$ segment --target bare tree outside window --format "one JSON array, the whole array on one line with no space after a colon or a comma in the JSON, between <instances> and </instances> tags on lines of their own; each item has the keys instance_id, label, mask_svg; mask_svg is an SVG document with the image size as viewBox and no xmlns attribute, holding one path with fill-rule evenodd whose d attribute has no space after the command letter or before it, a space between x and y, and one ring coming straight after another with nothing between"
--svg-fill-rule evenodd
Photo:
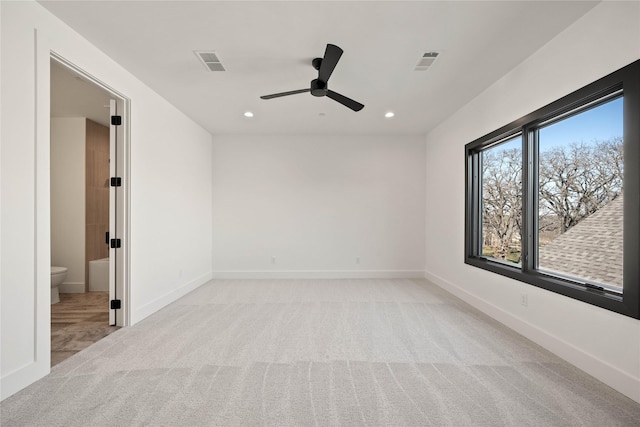
<instances>
[{"instance_id":1,"label":"bare tree outside window","mask_svg":"<svg viewBox=\"0 0 640 427\"><path fill-rule=\"evenodd\" d=\"M622 195L624 166L622 137L615 134L606 139L576 142L570 132L561 132L558 128L573 126L581 120L594 121L601 113L597 107L539 129L538 206L538 242L541 249ZM522 181L522 163L523 159L521 136L516 136L492 146L482 151L482 255L494 259L519 264L521 260L523 194ZM542 267L570 274L579 271L571 266L571 252L581 251L584 257L593 257L598 249L588 248L586 243L579 247L564 246L564 254L556 255L557 249L553 248L555 261L548 262L547 252L543 251ZM622 243L621 230L611 235L611 241L602 244L622 255ZM621 123L601 127L608 128L621 130ZM621 115L613 116L607 120L621 120ZM591 116L583 119L582 114ZM588 279L596 277L591 274Z\"/></svg>"},{"instance_id":2,"label":"bare tree outside window","mask_svg":"<svg viewBox=\"0 0 640 427\"><path fill-rule=\"evenodd\" d=\"M522 224L522 160L521 137L516 137L482 152L482 241L483 251L481 255L515 263L520 263L521 251L520 245Z\"/></svg>"},{"instance_id":3,"label":"bare tree outside window","mask_svg":"<svg viewBox=\"0 0 640 427\"><path fill-rule=\"evenodd\" d=\"M619 289L623 287L623 209L624 171L622 97L619 97L539 129L538 204L538 268ZM601 136L588 142L568 139L566 135L579 134L583 127Z\"/></svg>"},{"instance_id":4,"label":"bare tree outside window","mask_svg":"<svg viewBox=\"0 0 640 427\"><path fill-rule=\"evenodd\" d=\"M621 137L614 137L605 141L595 141L590 144L575 142L548 150L540 153L539 182L539 193L540 203L539 210L540 232L548 234L545 240L549 240L558 235L564 233L584 219L620 195L623 189L623 142Z\"/></svg>"}]
</instances>

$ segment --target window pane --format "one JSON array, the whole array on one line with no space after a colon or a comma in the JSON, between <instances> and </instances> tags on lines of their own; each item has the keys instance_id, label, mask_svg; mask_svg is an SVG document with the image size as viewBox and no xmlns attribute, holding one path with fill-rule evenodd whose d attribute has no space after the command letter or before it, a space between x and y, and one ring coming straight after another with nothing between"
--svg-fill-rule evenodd
<instances>
[{"instance_id":1,"label":"window pane","mask_svg":"<svg viewBox=\"0 0 640 427\"><path fill-rule=\"evenodd\" d=\"M538 268L570 277L606 285L612 289L621 291L623 284L622 256L623 249L623 99L621 96L605 103L539 129L539 145Z\"/></svg>"},{"instance_id":2,"label":"window pane","mask_svg":"<svg viewBox=\"0 0 640 427\"><path fill-rule=\"evenodd\" d=\"M521 136L517 136L482 151L482 239L482 255L499 260L519 264L521 256L522 198L522 147Z\"/></svg>"}]
</instances>

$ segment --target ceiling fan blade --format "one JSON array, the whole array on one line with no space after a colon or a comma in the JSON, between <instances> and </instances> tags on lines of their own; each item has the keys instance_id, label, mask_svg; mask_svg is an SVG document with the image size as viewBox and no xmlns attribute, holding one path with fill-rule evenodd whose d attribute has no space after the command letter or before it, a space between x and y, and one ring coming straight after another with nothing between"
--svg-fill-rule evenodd
<instances>
[{"instance_id":1,"label":"ceiling fan blade","mask_svg":"<svg viewBox=\"0 0 640 427\"><path fill-rule=\"evenodd\" d=\"M328 90L326 96L357 112L363 109L364 105L357 102L351 99L333 91Z\"/></svg>"},{"instance_id":2,"label":"ceiling fan blade","mask_svg":"<svg viewBox=\"0 0 640 427\"><path fill-rule=\"evenodd\" d=\"M331 44L327 44L326 50L320 66L318 78L320 81L327 82L336 66L343 52L341 48L335 45Z\"/></svg>"},{"instance_id":3,"label":"ceiling fan blade","mask_svg":"<svg viewBox=\"0 0 640 427\"><path fill-rule=\"evenodd\" d=\"M302 89L291 91L273 94L262 96L259 98L264 99L271 99L275 98L280 97L297 94L301 93L310 92L310 88L306 88L308 89Z\"/></svg>"}]
</instances>

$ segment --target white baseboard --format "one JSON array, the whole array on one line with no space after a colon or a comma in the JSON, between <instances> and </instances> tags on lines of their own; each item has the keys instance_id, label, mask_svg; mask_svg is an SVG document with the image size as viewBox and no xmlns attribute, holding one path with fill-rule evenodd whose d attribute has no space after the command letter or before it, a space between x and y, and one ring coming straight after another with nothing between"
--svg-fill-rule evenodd
<instances>
[{"instance_id":1,"label":"white baseboard","mask_svg":"<svg viewBox=\"0 0 640 427\"><path fill-rule=\"evenodd\" d=\"M34 361L8 374L0 379L0 400L3 400L14 394L40 379L47 375L50 371L50 359L39 361L39 363Z\"/></svg>"},{"instance_id":2,"label":"white baseboard","mask_svg":"<svg viewBox=\"0 0 640 427\"><path fill-rule=\"evenodd\" d=\"M192 280L162 296L138 308L132 307L131 312L131 325L135 324L169 304L173 302L207 282L213 278L213 273L209 272L198 277Z\"/></svg>"},{"instance_id":3,"label":"white baseboard","mask_svg":"<svg viewBox=\"0 0 640 427\"><path fill-rule=\"evenodd\" d=\"M280 270L276 271L213 271L213 279L376 279L423 278L425 273L424 270L316 270Z\"/></svg>"},{"instance_id":4,"label":"white baseboard","mask_svg":"<svg viewBox=\"0 0 640 427\"><path fill-rule=\"evenodd\" d=\"M478 309L508 327L545 348L561 358L589 374L640 404L640 379L633 376L590 354L570 343L504 310L437 275L425 271L425 278Z\"/></svg>"},{"instance_id":5,"label":"white baseboard","mask_svg":"<svg viewBox=\"0 0 640 427\"><path fill-rule=\"evenodd\" d=\"M84 293L85 291L85 283L83 282L65 282L61 284L58 287L60 293Z\"/></svg>"}]
</instances>

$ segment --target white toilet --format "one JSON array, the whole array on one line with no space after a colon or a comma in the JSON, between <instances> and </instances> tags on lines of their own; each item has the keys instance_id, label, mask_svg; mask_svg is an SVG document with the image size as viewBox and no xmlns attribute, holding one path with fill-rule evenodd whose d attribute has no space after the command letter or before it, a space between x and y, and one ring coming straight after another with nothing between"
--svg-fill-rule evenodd
<instances>
[{"instance_id":1,"label":"white toilet","mask_svg":"<svg viewBox=\"0 0 640 427\"><path fill-rule=\"evenodd\" d=\"M58 286L63 283L66 277L67 273L67 267L51 266L51 304L60 303L59 295L59 291Z\"/></svg>"}]
</instances>

